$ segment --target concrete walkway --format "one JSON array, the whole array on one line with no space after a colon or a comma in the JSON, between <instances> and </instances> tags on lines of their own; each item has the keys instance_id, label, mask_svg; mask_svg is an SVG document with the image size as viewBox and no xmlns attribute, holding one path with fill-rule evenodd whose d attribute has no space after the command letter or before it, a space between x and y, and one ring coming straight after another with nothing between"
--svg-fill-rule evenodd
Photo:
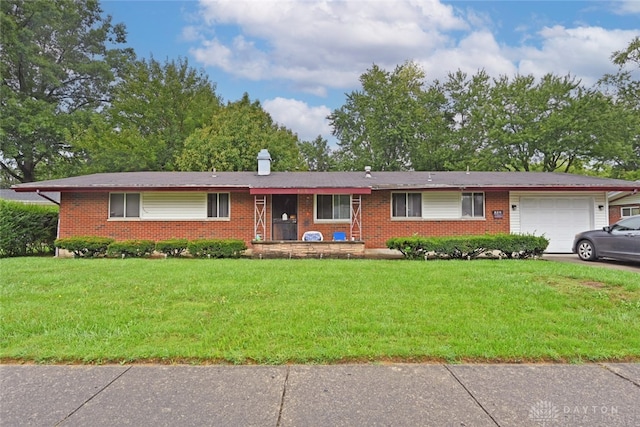
<instances>
[{"instance_id":1,"label":"concrete walkway","mask_svg":"<svg viewBox=\"0 0 640 427\"><path fill-rule=\"evenodd\" d=\"M0 425L8 426L306 426L640 426L640 364L605 364L577 365L535 364L511 365L443 365L439 364L243 366L164 366L154 365L68 366L0 365Z\"/></svg>"}]
</instances>

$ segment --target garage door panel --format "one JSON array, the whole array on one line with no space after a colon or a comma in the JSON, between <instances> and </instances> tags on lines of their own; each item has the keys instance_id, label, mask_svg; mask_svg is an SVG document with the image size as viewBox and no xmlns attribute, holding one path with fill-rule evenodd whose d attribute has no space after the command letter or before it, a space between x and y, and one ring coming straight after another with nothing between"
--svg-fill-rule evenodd
<instances>
[{"instance_id":1,"label":"garage door panel","mask_svg":"<svg viewBox=\"0 0 640 427\"><path fill-rule=\"evenodd\" d=\"M567 253L571 252L571 247L575 234L593 228L593 219L593 199L589 197L530 197L520 199L520 228L522 233L543 235L551 241L546 252L562 252Z\"/></svg>"},{"instance_id":2,"label":"garage door panel","mask_svg":"<svg viewBox=\"0 0 640 427\"><path fill-rule=\"evenodd\" d=\"M556 209L558 208L560 204L558 200L554 199L541 199L539 204L539 208L549 210Z\"/></svg>"},{"instance_id":3,"label":"garage door panel","mask_svg":"<svg viewBox=\"0 0 640 427\"><path fill-rule=\"evenodd\" d=\"M562 210L575 210L577 209L589 211L591 203L591 199L555 199L555 208Z\"/></svg>"},{"instance_id":4,"label":"garage door panel","mask_svg":"<svg viewBox=\"0 0 640 427\"><path fill-rule=\"evenodd\" d=\"M522 198L520 202L521 208L523 212L528 209L532 208L536 208L539 206L540 200L541 199L535 198Z\"/></svg>"}]
</instances>

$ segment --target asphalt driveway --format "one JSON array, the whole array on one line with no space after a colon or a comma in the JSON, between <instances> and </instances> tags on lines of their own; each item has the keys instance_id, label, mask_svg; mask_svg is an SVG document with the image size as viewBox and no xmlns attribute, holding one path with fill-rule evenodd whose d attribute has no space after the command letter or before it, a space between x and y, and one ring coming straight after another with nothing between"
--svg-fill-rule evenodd
<instances>
[{"instance_id":1,"label":"asphalt driveway","mask_svg":"<svg viewBox=\"0 0 640 427\"><path fill-rule=\"evenodd\" d=\"M635 272L640 273L640 263L625 262L616 260L602 259L595 261L588 262L580 260L578 256L574 254L544 254L543 259L556 262L560 262L580 264L587 266L591 266Z\"/></svg>"}]
</instances>

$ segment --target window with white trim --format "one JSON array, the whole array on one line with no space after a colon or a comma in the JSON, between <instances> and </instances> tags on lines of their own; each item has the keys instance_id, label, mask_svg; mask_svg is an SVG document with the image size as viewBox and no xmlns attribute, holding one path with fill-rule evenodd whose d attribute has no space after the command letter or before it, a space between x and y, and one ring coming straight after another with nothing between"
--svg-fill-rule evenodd
<instances>
[{"instance_id":1,"label":"window with white trim","mask_svg":"<svg viewBox=\"0 0 640 427\"><path fill-rule=\"evenodd\" d=\"M484 193L480 192L462 192L462 201L461 205L463 218L480 218L484 217Z\"/></svg>"},{"instance_id":2,"label":"window with white trim","mask_svg":"<svg viewBox=\"0 0 640 427\"><path fill-rule=\"evenodd\" d=\"M640 207L622 207L621 210L621 217L628 217L636 215L640 215Z\"/></svg>"},{"instance_id":3,"label":"window with white trim","mask_svg":"<svg viewBox=\"0 0 640 427\"><path fill-rule=\"evenodd\" d=\"M207 196L207 218L229 218L229 193L208 193Z\"/></svg>"},{"instance_id":4,"label":"window with white trim","mask_svg":"<svg viewBox=\"0 0 640 427\"><path fill-rule=\"evenodd\" d=\"M392 193L392 218L417 217L422 217L422 197L421 193Z\"/></svg>"},{"instance_id":5,"label":"window with white trim","mask_svg":"<svg viewBox=\"0 0 640 427\"><path fill-rule=\"evenodd\" d=\"M140 193L110 193L109 210L109 218L140 218Z\"/></svg>"},{"instance_id":6,"label":"window with white trim","mask_svg":"<svg viewBox=\"0 0 640 427\"><path fill-rule=\"evenodd\" d=\"M316 195L316 208L315 212L316 220L324 221L349 221L351 217L351 195Z\"/></svg>"}]
</instances>

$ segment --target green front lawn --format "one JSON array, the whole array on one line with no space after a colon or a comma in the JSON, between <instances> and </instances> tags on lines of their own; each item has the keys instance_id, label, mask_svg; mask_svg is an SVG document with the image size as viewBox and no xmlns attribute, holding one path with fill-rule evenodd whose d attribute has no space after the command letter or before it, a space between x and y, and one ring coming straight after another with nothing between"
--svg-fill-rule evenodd
<instances>
[{"instance_id":1,"label":"green front lawn","mask_svg":"<svg viewBox=\"0 0 640 427\"><path fill-rule=\"evenodd\" d=\"M333 363L349 361L555 361L640 360L640 274L594 267L535 260L420 261L386 260L299 260L93 259L14 258L0 260L0 360L6 362L22 361L98 363L148 361L160 362L301 363Z\"/></svg>"}]
</instances>

